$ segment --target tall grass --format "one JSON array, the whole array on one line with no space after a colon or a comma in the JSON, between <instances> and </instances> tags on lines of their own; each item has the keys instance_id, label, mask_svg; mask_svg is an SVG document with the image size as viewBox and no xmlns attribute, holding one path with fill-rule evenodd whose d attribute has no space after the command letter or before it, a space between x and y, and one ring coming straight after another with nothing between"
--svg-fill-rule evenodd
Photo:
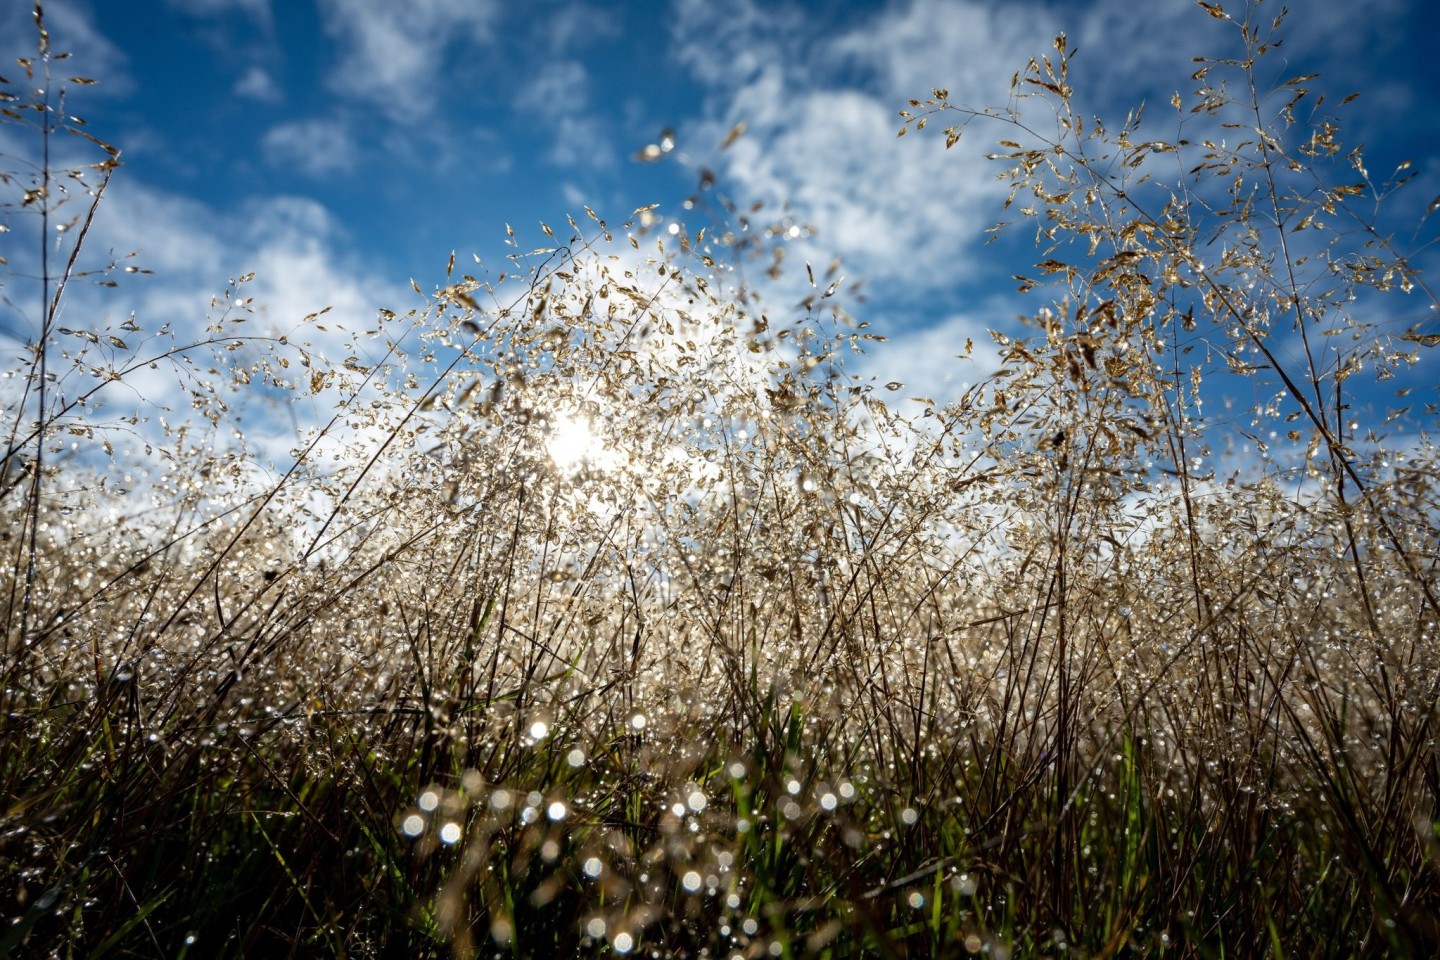
<instances>
[{"instance_id":1,"label":"tall grass","mask_svg":"<svg viewBox=\"0 0 1440 960\"><path fill-rule=\"evenodd\" d=\"M1352 380L1413 365L1435 334L1365 322L1391 287L1433 298L1403 251L1358 210L1370 178L1299 81L1268 92L1255 79L1280 25L1202 5L1239 35L1236 57L1203 65L1172 142L1141 138L1138 118L1112 131L1075 107L1065 40L1017 76L1014 109L967 111L942 90L910 107L906 130L953 118L951 146L969 124L998 124L1014 206L1046 245L1038 270L1063 285L1024 338L996 333L1001 367L952 404L887 405L887 391L846 373L845 355L880 340L847 314L832 276L795 309L771 309L709 268L738 251L698 236L667 252L636 223L571 222L567 240L513 257L506 276L455 274L410 310L384 308L347 360L329 361L297 334L251 333L241 277L193 344L142 328L60 329L57 304L83 267L84 228L72 232L63 268L44 260L34 340L6 392L0 866L7 903L0 956L1053 956L1431 956L1440 937L1435 729L1439 660L1435 451L1425 436L1392 449L1351 405ZM275 465L226 432L227 417L262 386L324 400L335 413ZM118 154L97 141L99 168L77 179L41 162L7 176L7 218L38 218L42 254L64 201L95 215ZM198 414L179 427L88 412L154 364L174 371ZM5 116L48 143L69 128L42 24L37 83L6 92ZM1254 411L1208 413L1230 376L1253 381ZM1248 455L1224 456L1226 432L1248 439ZM646 255L614 256L616 235Z\"/></svg>"}]
</instances>

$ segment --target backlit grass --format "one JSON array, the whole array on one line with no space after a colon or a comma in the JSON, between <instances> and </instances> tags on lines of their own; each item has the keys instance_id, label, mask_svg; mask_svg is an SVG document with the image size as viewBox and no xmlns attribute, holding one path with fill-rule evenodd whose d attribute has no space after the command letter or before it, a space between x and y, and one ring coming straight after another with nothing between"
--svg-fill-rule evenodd
<instances>
[{"instance_id":1,"label":"backlit grass","mask_svg":"<svg viewBox=\"0 0 1440 960\"><path fill-rule=\"evenodd\" d=\"M589 213L493 275L450 264L437 288L366 320L314 316L282 335L259 327L237 277L194 343L143 326L71 330L57 322L66 284L123 272L76 256L115 164L105 146L80 179L14 158L4 213L17 228L77 217L64 257L47 256L34 345L5 382L0 783L1 956L653 956L657 957L1430 956L1440 939L1437 552L1436 452L1423 429L1391 443L1350 404L1359 379L1401 375L1433 344L1434 331L1375 323L1392 289L1435 302L1403 251L1351 206L1359 163L1292 84L1271 95L1250 84L1273 36L1260 4L1234 30L1238 59L1206 65L1200 93L1177 103L1173 142L1080 119L1064 41L1018 76L1016 111L968 111L937 90L902 117L912 137L933 118L953 146L990 124L1018 217L1044 244L1031 286L1051 295L1022 335L996 333L997 373L977 359L971 387L949 405L854 377L846 357L887 346L847 310L836 276L813 276L803 304L770 308L723 268L748 249L693 234L661 246L641 219L615 227ZM235 410L291 395L334 411L283 455L262 452L232 425ZM10 88L6 116L47 144L71 125L54 96ZM166 415L118 388L160 370L191 409ZM342 357L308 345L349 324ZM1211 409L1241 383L1253 410Z\"/></svg>"}]
</instances>

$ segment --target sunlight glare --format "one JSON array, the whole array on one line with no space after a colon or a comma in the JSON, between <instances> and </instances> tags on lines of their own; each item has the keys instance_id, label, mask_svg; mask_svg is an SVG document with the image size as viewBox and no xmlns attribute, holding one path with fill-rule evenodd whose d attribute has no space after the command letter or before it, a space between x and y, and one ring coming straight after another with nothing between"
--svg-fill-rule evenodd
<instances>
[{"instance_id":1,"label":"sunlight glare","mask_svg":"<svg viewBox=\"0 0 1440 960\"><path fill-rule=\"evenodd\" d=\"M550 435L545 444L547 452L557 468L566 473L573 472L583 467L602 470L610 465L614 457L595 434L589 419L576 415L563 415L555 420Z\"/></svg>"}]
</instances>

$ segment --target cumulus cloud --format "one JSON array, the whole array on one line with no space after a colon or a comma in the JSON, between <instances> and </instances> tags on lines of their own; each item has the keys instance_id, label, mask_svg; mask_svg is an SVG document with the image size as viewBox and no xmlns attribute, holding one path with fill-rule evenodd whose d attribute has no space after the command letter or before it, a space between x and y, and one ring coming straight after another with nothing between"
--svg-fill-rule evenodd
<instances>
[{"instance_id":1,"label":"cumulus cloud","mask_svg":"<svg viewBox=\"0 0 1440 960\"><path fill-rule=\"evenodd\" d=\"M696 139L716 139L721 130L743 120L748 133L724 154L724 172L740 195L794 206L797 216L819 229L819 247L839 253L851 269L913 290L954 284L974 270L966 254L983 239L983 230L995 217L1000 196L988 165L971 151L945 151L939 136L897 144L898 110L908 98L947 84L960 102L1003 103L1013 67L1044 46L1050 30L1045 17L1002 16L979 2L927 0L865 20L847 30L829 33L785 27L798 11L773 13L748 0L711 4L683 0L676 6L676 58L713 91L706 107L709 124L694 133Z\"/></svg>"},{"instance_id":2,"label":"cumulus cloud","mask_svg":"<svg viewBox=\"0 0 1440 960\"><path fill-rule=\"evenodd\" d=\"M247 317L242 326L226 328L226 335L286 339L294 346L307 342L315 353L335 362L354 355L362 364L379 361L387 345L362 333L374 325L378 307L400 308L414 301L406 285L388 282L369 264L346 252L351 242L328 209L306 198L276 196L222 209L164 190L118 180L107 195L87 242L91 262L105 251L138 253L131 262L154 273L139 276L119 275L119 287L107 288L78 280L68 288L59 326L94 331L100 340L88 350L92 361L111 354L118 369L179 346L215 338L210 326L225 318ZM194 421L190 388L217 379L207 348L192 350L152 365L140 364L118 381L97 381L65 361L84 342L62 334L51 360L57 379L52 401L59 403L99 388L83 409L92 424L113 426L117 451L127 437L157 443L162 419L172 425ZM248 401L233 408L225 426L265 460L284 465L300 431L328 420L334 397L316 397L303 388L294 394L272 391L257 379L245 388ZM7 364L24 363L18 341L4 344ZM260 347L239 345L231 360L259 354ZM303 319L328 307L322 328ZM252 279L231 289L233 280L250 273Z\"/></svg>"},{"instance_id":3,"label":"cumulus cloud","mask_svg":"<svg viewBox=\"0 0 1440 960\"><path fill-rule=\"evenodd\" d=\"M1192 4L1161 4L1138 13L1132 0L1058 4L1026 0L908 0L828 22L797 3L762 3L757 0L675 0L672 6L672 56L706 90L699 115L681 130L686 143L718 143L735 123L746 122L747 134L714 160L726 189L743 202L763 199L772 210L788 203L794 218L818 229L813 242L796 244L790 259L822 262L839 253L847 274L864 276L891 309L875 327L892 338L854 368L879 381L932 385L919 392L953 396L959 353L967 336L975 340L977 356L992 348L982 333L1040 305L982 299L960 314L933 311L936 295L992 297L997 280L1026 270L1039 252L1002 245L985 249L986 228L1004 216L998 165L983 158L999 139L1026 140L1022 132L983 121L970 125L957 148L947 151L937 128L961 120L959 115L935 117L928 131L897 141L898 113L909 98L926 99L934 86L948 89L952 103L970 108L1019 108L1037 129L1054 129L1041 102L1013 100L1010 79L1033 58L1057 56L1052 39L1062 31L1079 54L1073 62L1077 109L1118 128L1128 111L1148 101L1145 135L1176 137L1177 119L1167 106L1173 92L1193 92L1191 55L1240 56L1239 28L1213 22ZM1350 63L1359 49L1385 49L1384 32L1408 15L1402 0L1385 0L1379 15L1360 17L1340 0L1319 0L1284 25L1290 41L1268 66L1276 84L1305 69L1301 59ZM1183 135L1196 139L1223 117L1187 117ZM1386 110L1403 110L1405 97L1387 99Z\"/></svg>"},{"instance_id":4,"label":"cumulus cloud","mask_svg":"<svg viewBox=\"0 0 1440 960\"><path fill-rule=\"evenodd\" d=\"M402 301L404 288L376 279L373 272L343 252L349 241L331 213L314 200L284 195L250 201L230 210L218 210L195 200L152 188L122 184L108 195L92 241L114 250L138 250L137 263L155 273L146 279L127 283L120 291L101 291L111 313L133 310L153 328L167 323L181 336L197 336L204 328L211 298L223 292L227 279L254 272L244 294L253 298L257 316L272 320L277 330L290 330L306 315L331 305L335 316L357 325L369 322L378 306Z\"/></svg>"},{"instance_id":5,"label":"cumulus cloud","mask_svg":"<svg viewBox=\"0 0 1440 960\"><path fill-rule=\"evenodd\" d=\"M691 139L715 141L738 120L748 123L747 136L723 156L723 171L740 196L789 203L820 231L821 244L879 283L888 277L906 288L952 287L973 277L984 228L1000 216L995 166L980 156L1001 137L1024 139L995 125L973 124L957 148L946 153L934 131L896 144L897 112L909 98L925 99L933 87L945 87L958 106L1004 108L1011 103L1010 78L1033 57L1055 56L1052 39L1063 31L1081 54L1075 61L1078 106L1117 123L1143 100L1151 102L1158 134L1175 132L1164 107L1175 90L1190 91L1191 54L1238 55L1239 29L1207 22L1204 13L1189 4L1161 4L1138 15L1131 0L1104 0L1074 5L973 0L908 0L833 27L796 4L762 4L755 0L675 0L672 19L673 55L707 90L702 122L688 131ZM1316 3L1284 27L1317 56L1343 63L1357 45L1382 44L1384 24L1401 17L1400 0L1385 0L1384 16L1357 17L1343 2ZM944 126L961 118L951 114L932 123Z\"/></svg>"}]
</instances>

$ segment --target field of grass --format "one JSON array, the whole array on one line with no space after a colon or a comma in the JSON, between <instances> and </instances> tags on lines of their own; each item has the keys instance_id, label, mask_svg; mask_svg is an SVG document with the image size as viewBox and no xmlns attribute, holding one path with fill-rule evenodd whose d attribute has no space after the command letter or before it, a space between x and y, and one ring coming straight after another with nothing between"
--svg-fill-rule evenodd
<instances>
[{"instance_id":1,"label":"field of grass","mask_svg":"<svg viewBox=\"0 0 1440 960\"><path fill-rule=\"evenodd\" d=\"M144 328L70 329L57 322L84 260L48 262L34 348L7 373L0 544L0 957L1431 957L1440 943L1440 493L1435 448L1423 431L1388 446L1378 422L1355 422L1349 394L1360 380L1432 360L1433 334L1367 319L1393 287L1435 303L1407 256L1353 209L1351 158L1333 128L1301 120L1295 89L1233 97L1216 80L1248 91L1269 33L1246 23L1244 57L1178 111L1176 142L1134 141L1073 111L1063 43L1020 75L1021 110L973 113L953 106L945 90L913 103L902 122L917 137L926 120L954 142L996 132L1021 231L1039 228L1049 302L954 404L911 400L851 376L844 365L883 341L841 308L832 276L797 308L764 308L712 266L743 251L697 240L667 254L636 226L590 216L514 263L512 277L468 276L455 268L409 312L381 310L374 329L353 335L377 360L325 358L299 336L262 333L246 307L245 277L219 299L204 336L193 344ZM5 214L17 225L75 218L78 249L115 166L102 152L80 180L49 169L8 178ZM310 396L334 410L283 461L270 463L230 428L239 406ZM193 410L150 422L97 418L89 411L117 384L159 370L187 392ZM48 95L9 90L6 117L47 144L71 123ZM1217 393L1243 383L1256 407L1215 413ZM1252 129L1225 147L1206 126L1247 115Z\"/></svg>"}]
</instances>

